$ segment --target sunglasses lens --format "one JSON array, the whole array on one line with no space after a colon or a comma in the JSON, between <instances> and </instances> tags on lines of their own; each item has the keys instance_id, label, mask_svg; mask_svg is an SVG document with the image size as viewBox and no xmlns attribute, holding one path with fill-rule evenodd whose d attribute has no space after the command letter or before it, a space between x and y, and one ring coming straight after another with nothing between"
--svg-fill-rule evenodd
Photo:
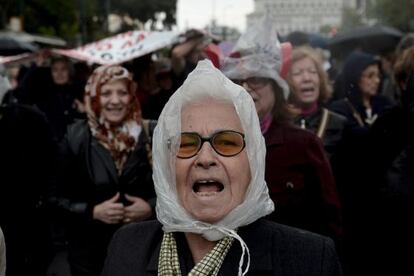
<instances>
[{"instance_id":1,"label":"sunglasses lens","mask_svg":"<svg viewBox=\"0 0 414 276\"><path fill-rule=\"evenodd\" d=\"M244 146L244 140L243 136L239 133L235 132L225 131L226 132L221 132L216 134L213 138L213 139L212 143L215 150L220 154L224 156L233 156L239 153L243 150Z\"/></svg>"},{"instance_id":2,"label":"sunglasses lens","mask_svg":"<svg viewBox=\"0 0 414 276\"><path fill-rule=\"evenodd\" d=\"M199 146L201 142L200 138L198 135L189 133L182 133L181 136L181 141L177 156L181 158L188 158L194 156L198 151Z\"/></svg>"}]
</instances>

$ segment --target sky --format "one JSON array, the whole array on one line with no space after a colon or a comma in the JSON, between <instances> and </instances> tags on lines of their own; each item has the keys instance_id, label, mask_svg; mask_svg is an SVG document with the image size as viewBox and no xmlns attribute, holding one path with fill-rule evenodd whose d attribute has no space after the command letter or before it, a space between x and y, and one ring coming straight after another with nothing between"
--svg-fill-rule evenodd
<instances>
[{"instance_id":1,"label":"sky","mask_svg":"<svg viewBox=\"0 0 414 276\"><path fill-rule=\"evenodd\" d=\"M224 25L237 28L239 31L244 31L246 26L246 15L252 12L254 7L253 0L177 0L177 25L178 31L184 31L190 28L203 28L211 22L212 18L215 18L218 25Z\"/></svg>"}]
</instances>

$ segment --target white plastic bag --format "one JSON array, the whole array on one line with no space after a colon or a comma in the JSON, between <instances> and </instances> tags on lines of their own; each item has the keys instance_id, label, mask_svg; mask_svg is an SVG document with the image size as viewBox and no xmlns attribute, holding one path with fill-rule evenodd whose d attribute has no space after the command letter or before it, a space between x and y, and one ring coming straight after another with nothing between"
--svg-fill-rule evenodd
<instances>
[{"instance_id":1,"label":"white plastic bag","mask_svg":"<svg viewBox=\"0 0 414 276\"><path fill-rule=\"evenodd\" d=\"M241 36L234 47L230 56L225 58L221 70L228 78L241 80L253 77L261 77L273 79L282 88L285 99L289 97L289 88L287 83L280 75L283 64L283 56L275 25L267 13L262 19L247 28L246 32Z\"/></svg>"},{"instance_id":2,"label":"white plastic bag","mask_svg":"<svg viewBox=\"0 0 414 276\"><path fill-rule=\"evenodd\" d=\"M265 142L260 130L260 125L252 98L243 88L235 84L228 79L207 60L199 62L195 70L190 74L185 82L172 96L162 111L155 129L153 139L153 175L157 197L156 209L158 219L163 225L164 232L190 232L202 234L206 239L213 241L219 240L229 233L228 229L234 231L239 227L249 224L270 213L274 210L274 205L268 194L268 189L264 179L265 161ZM227 100L233 103L241 121L245 134L246 148L251 170L252 178L243 203L234 209L223 219L214 225L195 220L179 203L176 186L175 167L176 153L180 143L179 139L181 130L181 110L186 104L207 97Z\"/></svg>"}]
</instances>

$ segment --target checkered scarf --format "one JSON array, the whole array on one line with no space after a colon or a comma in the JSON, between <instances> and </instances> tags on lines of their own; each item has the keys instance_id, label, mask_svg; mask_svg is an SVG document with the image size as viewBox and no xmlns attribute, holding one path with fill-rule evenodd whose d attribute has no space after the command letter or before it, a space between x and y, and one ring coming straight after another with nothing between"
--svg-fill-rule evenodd
<instances>
[{"instance_id":1,"label":"checkered scarf","mask_svg":"<svg viewBox=\"0 0 414 276\"><path fill-rule=\"evenodd\" d=\"M114 65L108 66L101 66L96 69L90 77L85 88L85 105L89 127L93 136L97 139L99 143L109 150L114 161L118 174L120 175L129 153L134 149L140 133L142 129L142 119L140 106L135 94L136 85L128 71L124 67ZM131 97L128 113L120 126L113 126L107 122L101 113L101 108L99 99L101 94L101 87L108 82L125 78L127 82L128 91Z\"/></svg>"},{"instance_id":2,"label":"checkered scarf","mask_svg":"<svg viewBox=\"0 0 414 276\"><path fill-rule=\"evenodd\" d=\"M229 250L233 242L234 238L230 237L225 237L219 241L213 249L191 270L188 276L214 276L218 274L225 257ZM164 233L163 240L161 246L158 268L158 276L181 276L181 272L180 267L177 250L177 246L174 238L173 233Z\"/></svg>"}]
</instances>

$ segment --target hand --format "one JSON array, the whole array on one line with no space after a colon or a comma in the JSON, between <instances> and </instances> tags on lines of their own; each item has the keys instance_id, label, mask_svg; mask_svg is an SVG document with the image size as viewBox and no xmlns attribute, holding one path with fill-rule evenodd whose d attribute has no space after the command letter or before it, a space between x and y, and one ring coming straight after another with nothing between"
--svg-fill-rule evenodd
<instances>
[{"instance_id":1,"label":"hand","mask_svg":"<svg viewBox=\"0 0 414 276\"><path fill-rule=\"evenodd\" d=\"M74 106L78 112L84 114L82 113L86 113L86 108L84 104L78 99L74 99Z\"/></svg>"},{"instance_id":2,"label":"hand","mask_svg":"<svg viewBox=\"0 0 414 276\"><path fill-rule=\"evenodd\" d=\"M125 194L125 198L129 201L133 203L132 204L124 208L125 212L125 214L123 222L125 223L129 223L135 221L140 221L144 220L148 218L152 215L152 211L151 207L146 201L141 198L132 196Z\"/></svg>"},{"instance_id":3,"label":"hand","mask_svg":"<svg viewBox=\"0 0 414 276\"><path fill-rule=\"evenodd\" d=\"M122 203L118 203L119 197L119 193L117 193L114 197L95 206L94 205L93 214L93 218L108 224L115 224L119 223L123 221L125 217L125 212L124 207Z\"/></svg>"}]
</instances>

